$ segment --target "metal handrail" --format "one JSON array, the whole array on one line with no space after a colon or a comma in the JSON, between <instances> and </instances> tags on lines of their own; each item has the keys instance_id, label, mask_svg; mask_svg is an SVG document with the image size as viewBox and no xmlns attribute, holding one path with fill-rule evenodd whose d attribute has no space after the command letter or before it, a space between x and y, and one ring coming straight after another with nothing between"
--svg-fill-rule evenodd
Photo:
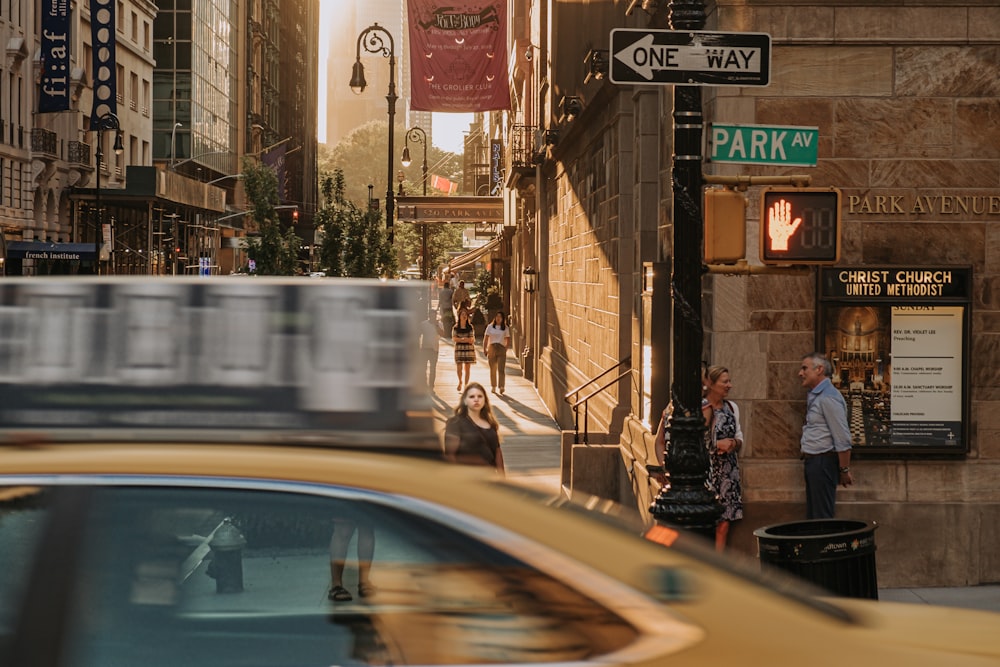
<instances>
[{"instance_id":1,"label":"metal handrail","mask_svg":"<svg viewBox=\"0 0 1000 667\"><path fill-rule=\"evenodd\" d=\"M584 425L583 444L589 444L588 422L589 418L589 400L619 382L631 374L631 356L628 356L582 384L578 387L566 393L564 399L572 408L574 412L574 444L580 444L579 413L580 404L584 406ZM605 376L624 365L628 365L628 369L621 373L612 380L583 397L571 402L571 397L578 394L587 386L595 383Z\"/></svg>"}]
</instances>

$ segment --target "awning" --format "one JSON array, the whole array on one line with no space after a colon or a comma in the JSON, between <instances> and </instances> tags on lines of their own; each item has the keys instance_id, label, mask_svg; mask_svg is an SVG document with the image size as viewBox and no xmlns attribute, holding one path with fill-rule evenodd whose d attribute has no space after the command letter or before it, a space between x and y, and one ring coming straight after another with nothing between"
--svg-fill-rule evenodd
<instances>
[{"instance_id":1,"label":"awning","mask_svg":"<svg viewBox=\"0 0 1000 667\"><path fill-rule=\"evenodd\" d=\"M94 260L96 253L95 243L58 243L34 241L8 241L6 245L6 256L10 259L71 260Z\"/></svg>"},{"instance_id":2,"label":"awning","mask_svg":"<svg viewBox=\"0 0 1000 667\"><path fill-rule=\"evenodd\" d=\"M501 237L497 237L484 245L469 251L452 259L448 265L449 272L453 272L457 270L473 264L486 256L499 249L501 241Z\"/></svg>"}]
</instances>

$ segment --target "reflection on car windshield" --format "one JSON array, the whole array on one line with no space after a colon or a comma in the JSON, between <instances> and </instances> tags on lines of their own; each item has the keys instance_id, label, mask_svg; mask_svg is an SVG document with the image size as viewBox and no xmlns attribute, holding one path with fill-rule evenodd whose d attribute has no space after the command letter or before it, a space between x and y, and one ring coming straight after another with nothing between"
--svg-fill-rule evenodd
<instances>
[{"instance_id":1,"label":"reflection on car windshield","mask_svg":"<svg viewBox=\"0 0 1000 667\"><path fill-rule=\"evenodd\" d=\"M638 631L608 609L530 566L451 527L405 510L355 497L325 497L286 492L132 486L91 489L76 577L72 579L69 664L79 667L115 665L174 666L457 664L571 661L603 655L626 646L636 638ZM11 618L18 590L12 583L30 569L35 527L61 489L52 489L35 496L31 508L0 506L0 539L20 543L7 579L0 574L0 621ZM342 583L351 600L330 600L332 537L345 528L352 531ZM361 597L356 554L362 527L371 527L375 539L368 597ZM0 624L1 638L11 630Z\"/></svg>"}]
</instances>

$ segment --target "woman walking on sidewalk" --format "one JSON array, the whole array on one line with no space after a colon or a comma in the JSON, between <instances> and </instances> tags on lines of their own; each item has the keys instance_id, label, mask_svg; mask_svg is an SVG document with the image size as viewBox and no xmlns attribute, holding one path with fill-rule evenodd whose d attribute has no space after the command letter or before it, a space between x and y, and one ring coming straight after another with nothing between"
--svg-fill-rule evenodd
<instances>
[{"instance_id":1,"label":"woman walking on sidewalk","mask_svg":"<svg viewBox=\"0 0 1000 667\"><path fill-rule=\"evenodd\" d=\"M498 432L499 424L492 412L487 395L483 386L476 382L471 382L466 388L453 416L446 423L444 435L444 448L446 458L453 462L476 465L487 465L495 468L500 474L504 474L504 465Z\"/></svg>"},{"instance_id":2,"label":"woman walking on sidewalk","mask_svg":"<svg viewBox=\"0 0 1000 667\"><path fill-rule=\"evenodd\" d=\"M503 394L505 390L505 367L507 351L510 343L510 331L506 323L506 315L498 310L493 321L486 327L483 338L483 353L488 359L490 370L491 391L496 392L499 386L499 393Z\"/></svg>"},{"instance_id":3,"label":"woman walking on sidewalk","mask_svg":"<svg viewBox=\"0 0 1000 667\"><path fill-rule=\"evenodd\" d=\"M463 386L468 385L471 371L471 365L476 362L475 337L474 327L471 323L468 309L461 308L458 314L458 320L452 330L452 338L455 344L454 349L454 356L458 378L457 390L462 392Z\"/></svg>"}]
</instances>

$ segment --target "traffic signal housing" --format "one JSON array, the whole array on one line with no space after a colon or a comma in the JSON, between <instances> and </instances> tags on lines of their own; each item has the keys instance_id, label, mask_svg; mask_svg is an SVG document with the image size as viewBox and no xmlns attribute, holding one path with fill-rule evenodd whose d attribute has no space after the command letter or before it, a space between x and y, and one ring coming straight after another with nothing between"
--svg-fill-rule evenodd
<instances>
[{"instance_id":1,"label":"traffic signal housing","mask_svg":"<svg viewBox=\"0 0 1000 667\"><path fill-rule=\"evenodd\" d=\"M746 250L745 216L746 210L746 202L743 193L726 189L711 188L704 191L704 260L706 264L734 264L745 258Z\"/></svg>"},{"instance_id":2,"label":"traffic signal housing","mask_svg":"<svg viewBox=\"0 0 1000 667\"><path fill-rule=\"evenodd\" d=\"M838 188L788 188L768 187L763 190L760 211L760 261L766 265L792 265L796 264L821 265L837 263L840 253L841 194Z\"/></svg>"}]
</instances>

